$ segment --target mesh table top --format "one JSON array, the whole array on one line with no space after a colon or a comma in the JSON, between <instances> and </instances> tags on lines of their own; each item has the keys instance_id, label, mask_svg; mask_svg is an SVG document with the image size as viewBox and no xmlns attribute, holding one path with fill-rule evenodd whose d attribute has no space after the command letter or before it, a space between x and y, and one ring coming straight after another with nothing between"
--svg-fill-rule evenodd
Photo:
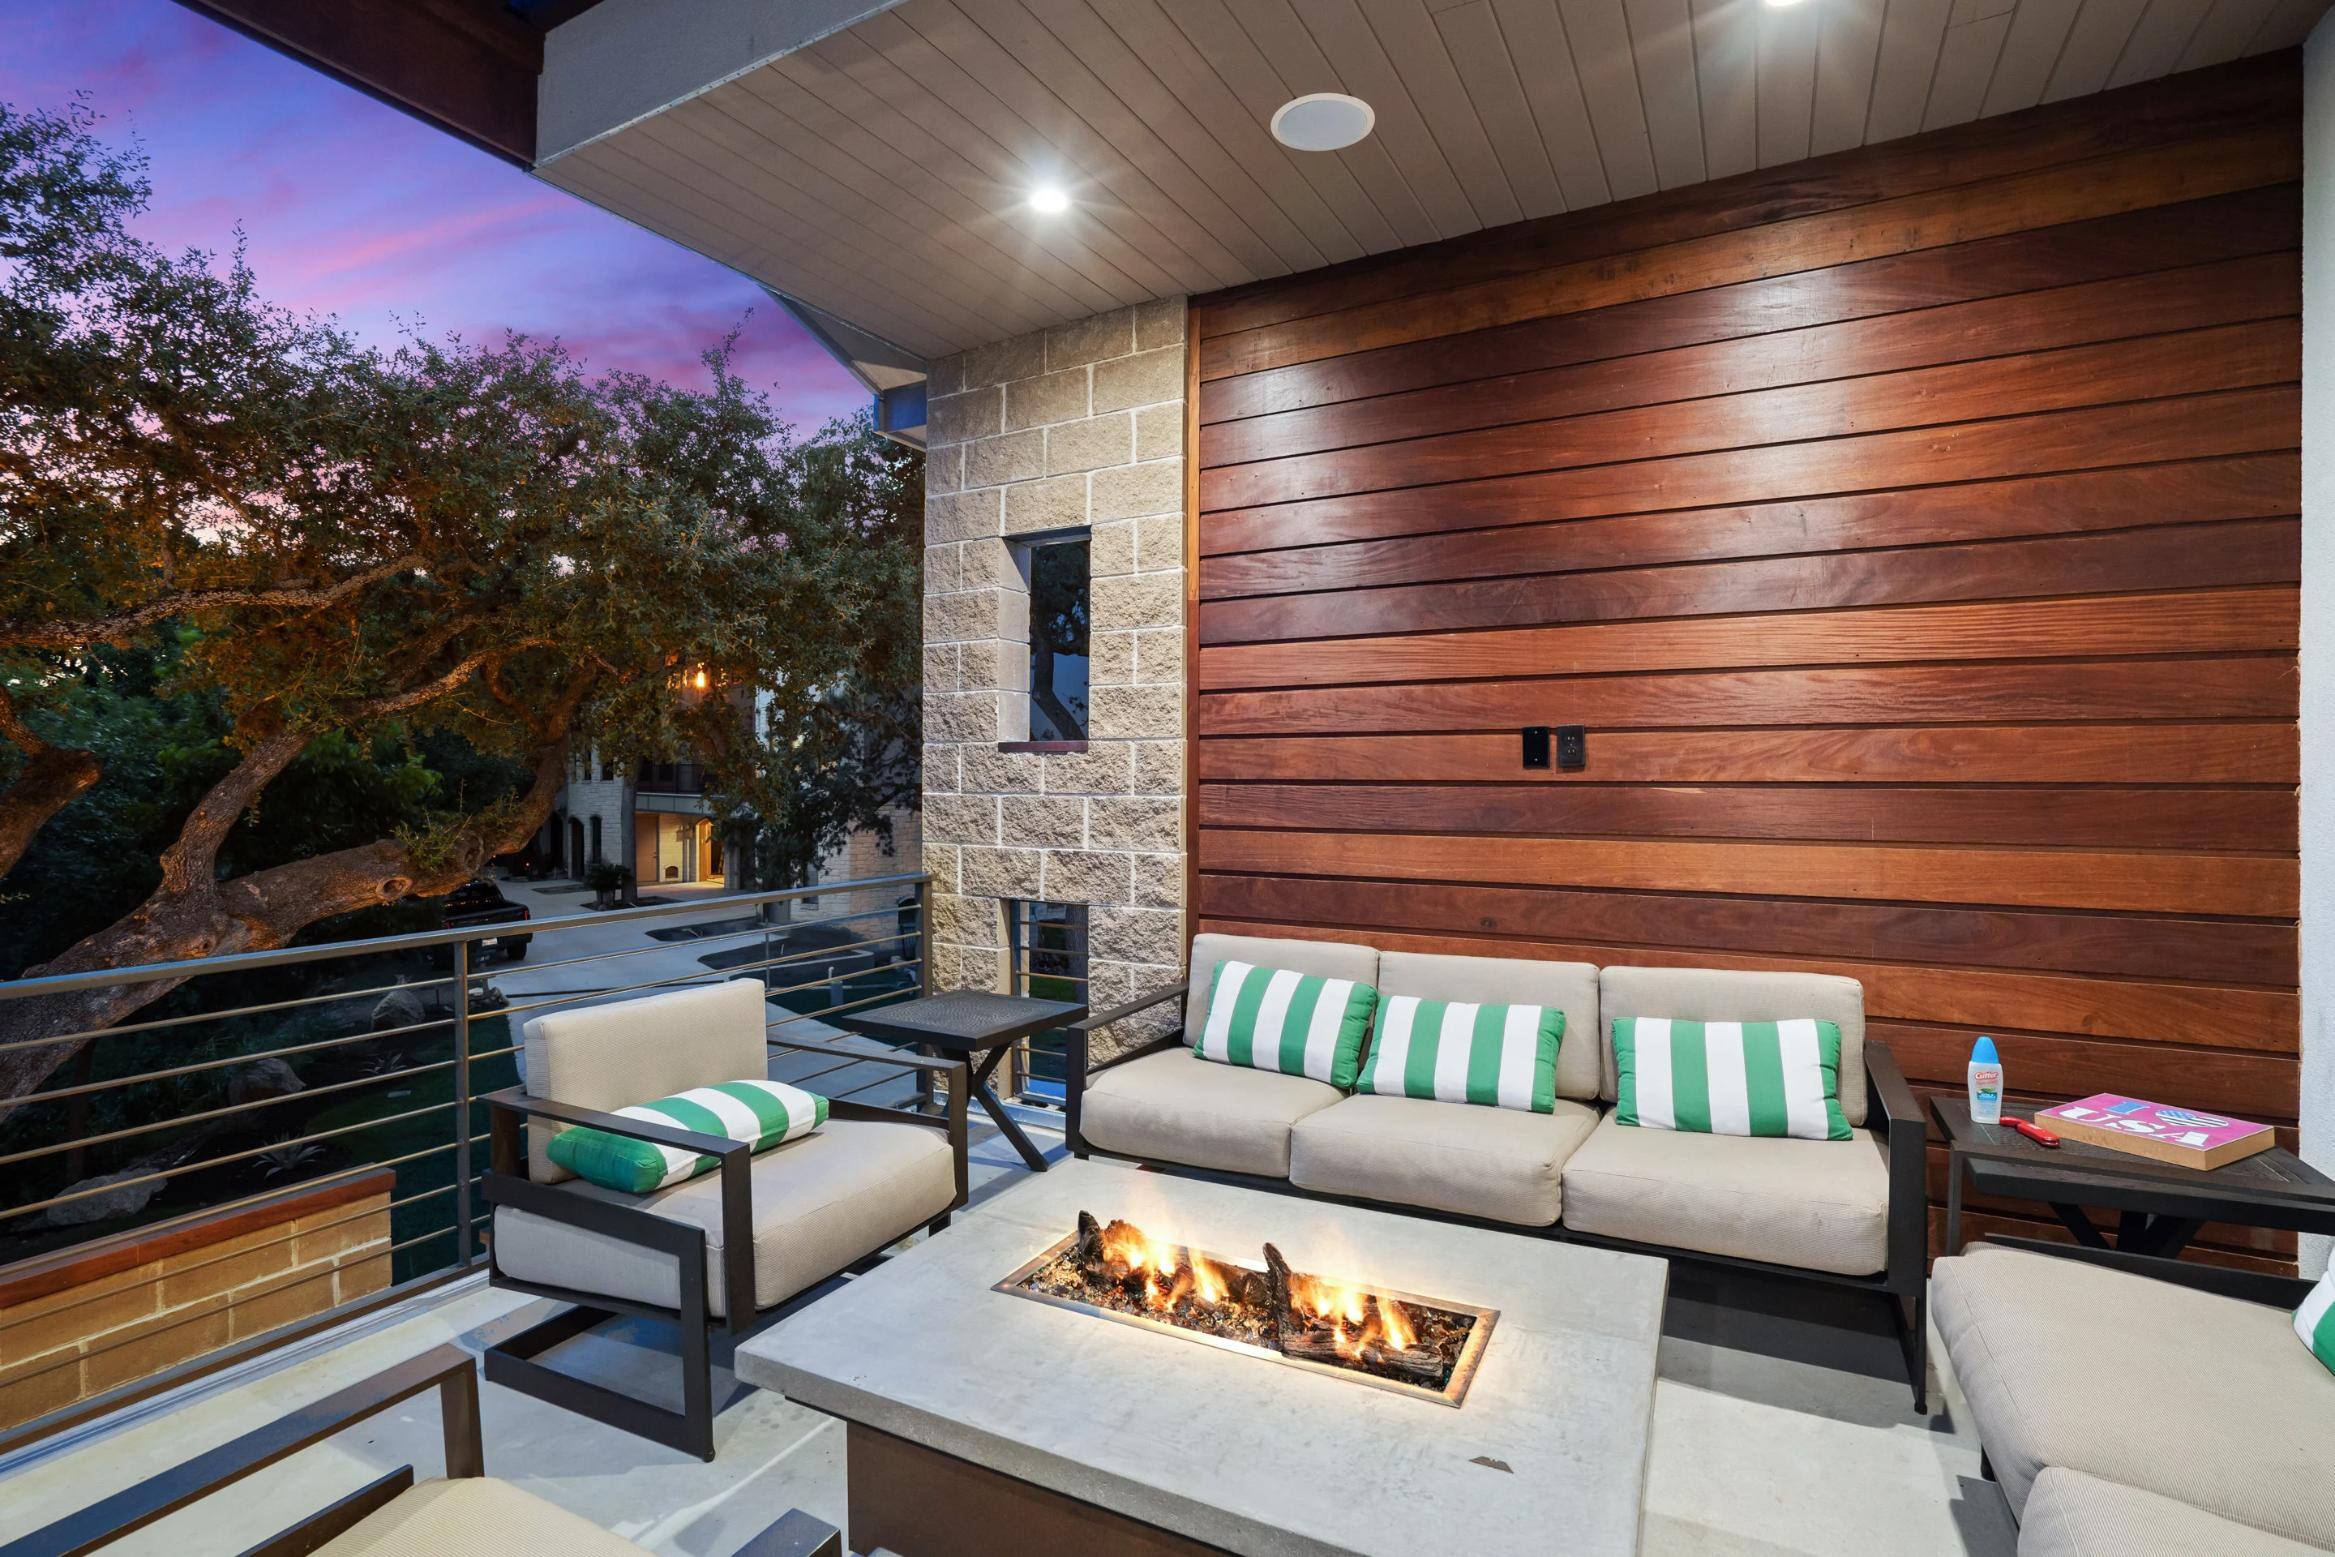
<instances>
[{"instance_id":1,"label":"mesh table top","mask_svg":"<svg viewBox=\"0 0 2335 1557\"><path fill-rule=\"evenodd\" d=\"M863 1013L835 1019L836 1023L853 1031L938 1044L978 1045L1006 1041L1083 1017L1087 1008L1078 1003L976 991L954 991L927 996Z\"/></svg>"}]
</instances>

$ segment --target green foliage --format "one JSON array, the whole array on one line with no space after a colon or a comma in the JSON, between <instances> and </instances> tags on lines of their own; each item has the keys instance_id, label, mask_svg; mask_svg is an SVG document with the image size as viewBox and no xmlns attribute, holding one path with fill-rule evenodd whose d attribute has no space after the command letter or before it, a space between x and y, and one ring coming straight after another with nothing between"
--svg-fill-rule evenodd
<instances>
[{"instance_id":1,"label":"green foliage","mask_svg":"<svg viewBox=\"0 0 2335 1557\"><path fill-rule=\"evenodd\" d=\"M857 830L874 830L889 838L887 810L915 800L919 786L921 749L921 623L901 604L921 599L922 458L874 436L864 422L829 428L819 442L791 452L790 477L800 513L837 542L827 546L823 595L857 653L822 676L777 678L750 741L716 766L722 781L714 799L726 839L757 887L804 886L820 858Z\"/></svg>"},{"instance_id":2,"label":"green foliage","mask_svg":"<svg viewBox=\"0 0 2335 1557\"><path fill-rule=\"evenodd\" d=\"M798 443L714 348L709 391L686 390L626 372L591 377L554 342L409 339L386 352L267 302L242 254L162 253L123 225L147 199L143 164L95 138L88 114L28 114L0 104L0 713L22 721L0 745L0 784L44 744L94 752L105 776L64 810L16 813L41 831L4 883L22 902L71 895L74 908L0 946L15 967L47 954L68 930L81 963L273 943L379 898L384 880L440 892L533 829L550 804L564 750L586 736L609 761L693 755L716 766L732 824L757 835L755 854L784 876L913 787L922 463L856 421ZM238 888L231 914L186 902ZM772 714L761 730L740 716L760 693ZM204 815L238 817L221 836Z\"/></svg>"}]
</instances>

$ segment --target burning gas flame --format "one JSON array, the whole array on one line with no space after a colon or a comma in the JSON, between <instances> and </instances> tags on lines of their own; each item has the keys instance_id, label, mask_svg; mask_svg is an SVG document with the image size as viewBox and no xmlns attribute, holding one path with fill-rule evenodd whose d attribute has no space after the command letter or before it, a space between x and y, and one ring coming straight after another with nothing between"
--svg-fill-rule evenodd
<instances>
[{"instance_id":1,"label":"burning gas flame","mask_svg":"<svg viewBox=\"0 0 2335 1557\"><path fill-rule=\"evenodd\" d=\"M1196 1309L1244 1310L1257 1301L1253 1288L1244 1293L1242 1281L1196 1250L1152 1237L1131 1223L1115 1220L1099 1228L1100 1274L1140 1300L1144 1309L1164 1316ZM1301 1272L1288 1273L1290 1310L1326 1337L1338 1355L1350 1361L1368 1360L1373 1350L1404 1353L1419 1344L1415 1319L1401 1304L1382 1290Z\"/></svg>"}]
</instances>

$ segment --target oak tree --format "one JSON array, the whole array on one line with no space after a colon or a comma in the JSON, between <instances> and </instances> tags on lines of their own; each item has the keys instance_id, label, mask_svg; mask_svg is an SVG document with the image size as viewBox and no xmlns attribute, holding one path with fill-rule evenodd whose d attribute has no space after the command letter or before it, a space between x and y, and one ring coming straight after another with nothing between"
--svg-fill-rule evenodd
<instances>
[{"instance_id":1,"label":"oak tree","mask_svg":"<svg viewBox=\"0 0 2335 1557\"><path fill-rule=\"evenodd\" d=\"M279 947L329 917L451 888L529 838L549 814L577 741L626 758L738 747L730 698L675 695L692 687L821 688L867 677L866 644L890 667L916 631L915 547L896 527L871 534L864 505L833 489L837 469L915 482L858 424L798 444L715 349L710 390L692 391L624 372L593 377L555 342L408 339L392 351L365 346L335 323L270 305L242 254L164 253L129 230L148 193L142 161L96 138L89 116L0 108L0 879L51 819L107 778L99 753L64 739L55 699L89 655L176 634L174 686L217 700L233 760L177 817L146 901L28 973L82 971ZM524 784L492 805L441 811L417 827L236 873L223 863L222 844L300 755L322 739L366 743L390 731L449 734L525 770ZM0 1100L32 1092L83 1040L173 987L151 983L0 1004Z\"/></svg>"}]
</instances>

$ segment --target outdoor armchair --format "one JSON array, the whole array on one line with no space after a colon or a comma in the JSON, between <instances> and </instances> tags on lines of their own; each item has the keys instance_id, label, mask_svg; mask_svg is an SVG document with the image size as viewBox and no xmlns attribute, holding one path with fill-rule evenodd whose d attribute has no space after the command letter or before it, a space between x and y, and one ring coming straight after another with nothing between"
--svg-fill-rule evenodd
<instances>
[{"instance_id":1,"label":"outdoor armchair","mask_svg":"<svg viewBox=\"0 0 2335 1557\"><path fill-rule=\"evenodd\" d=\"M524 1490L485 1474L476 1372L470 1355L449 1344L374 1375L0 1547L0 1557L76 1557L102 1548L370 1417L434 1389L440 1403L446 1475L417 1482L412 1464L404 1465L329 1503L246 1551L246 1557L288 1557L309 1552L338 1557L512 1557L514 1553L558 1551L564 1557L617 1557L646 1550ZM798 1510L791 1511L739 1549L740 1557L843 1557L840 1532Z\"/></svg>"},{"instance_id":2,"label":"outdoor armchair","mask_svg":"<svg viewBox=\"0 0 2335 1557\"><path fill-rule=\"evenodd\" d=\"M968 1195L964 1066L874 1047L772 1042L759 981L736 981L544 1015L527 1024L525 1085L492 1095L488 1201L494 1208L490 1269L493 1284L573 1305L487 1351L488 1379L705 1459L714 1457L711 1345L717 1332L740 1333L804 1291L870 1260L918 1228L939 1230ZM839 1098L821 1129L767 1149L617 1114L613 1110L723 1081L766 1075L771 1049L815 1053L948 1081L940 1115ZM678 1412L557 1370L542 1354L620 1313L669 1319L680 1329L681 1408ZM717 1170L637 1195L571 1177L547 1156L550 1139L570 1127L587 1127L716 1159Z\"/></svg>"}]
</instances>

